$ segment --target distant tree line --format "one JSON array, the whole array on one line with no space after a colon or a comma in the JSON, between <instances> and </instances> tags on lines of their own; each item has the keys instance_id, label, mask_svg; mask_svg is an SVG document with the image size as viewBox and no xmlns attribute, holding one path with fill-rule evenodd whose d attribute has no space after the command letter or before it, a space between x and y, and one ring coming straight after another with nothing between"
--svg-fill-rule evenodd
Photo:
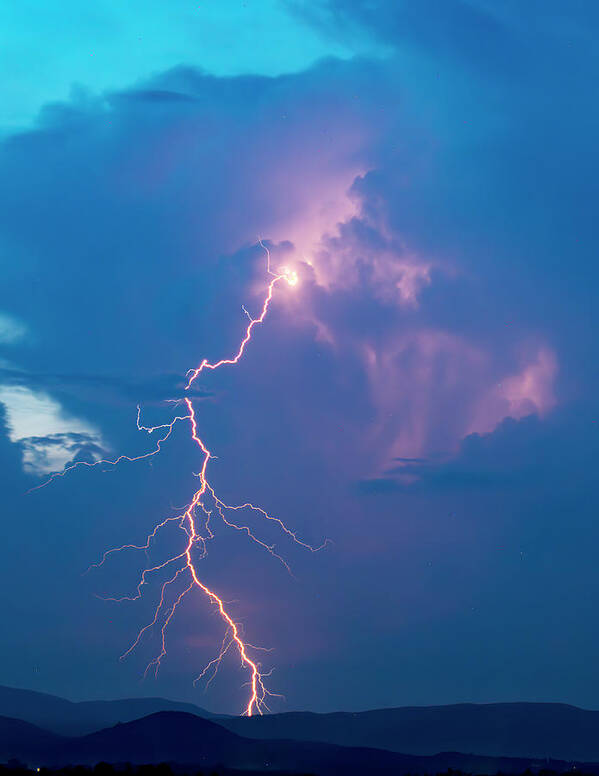
<instances>
[{"instance_id":1,"label":"distant tree line","mask_svg":"<svg viewBox=\"0 0 599 776\"><path fill-rule=\"evenodd\" d=\"M5 764L0 764L0 776L316 776L312 774L291 774L287 772L279 774L273 771L250 771L217 767L205 771L185 768L177 766L173 767L167 763L142 765L133 765L129 763L115 765L101 762L92 767L80 765L57 768L38 767L32 768L17 760L11 760ZM564 772L544 769L535 770L527 769L521 775L509 774L509 776L567 776L596 776L574 768ZM470 774L454 769L449 769L443 773L431 774L398 774L398 776L481 776L474 774ZM499 772L495 776L508 776ZM371 776L365 772L363 776ZM356 776L353 770L351 776Z\"/></svg>"},{"instance_id":2,"label":"distant tree line","mask_svg":"<svg viewBox=\"0 0 599 776\"><path fill-rule=\"evenodd\" d=\"M92 767L80 765L71 765L59 768L38 767L33 768L17 760L11 760L5 764L0 764L0 776L277 776L277 772L269 771L244 771L222 767L211 768L205 771L201 770L186 770L182 767L172 768L168 763L141 765L133 765L129 763L113 765L105 762L101 762ZM291 774L286 772L284 776L314 776L314 774Z\"/></svg>"}]
</instances>

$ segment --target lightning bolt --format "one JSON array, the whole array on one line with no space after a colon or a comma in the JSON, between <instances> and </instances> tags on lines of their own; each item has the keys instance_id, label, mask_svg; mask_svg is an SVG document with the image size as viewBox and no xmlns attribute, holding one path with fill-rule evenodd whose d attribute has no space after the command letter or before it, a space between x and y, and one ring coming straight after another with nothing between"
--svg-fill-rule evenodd
<instances>
[{"instance_id":1,"label":"lightning bolt","mask_svg":"<svg viewBox=\"0 0 599 776\"><path fill-rule=\"evenodd\" d=\"M214 538L210 523L214 511L226 526L243 533L282 564L291 573L288 563L275 549L275 545L268 544L255 535L249 526L236 521L231 515L247 510L274 524L290 539L305 549L315 553L327 545L329 539L315 547L304 541L280 519L271 515L260 507L248 502L238 505L228 505L218 497L207 478L208 464L213 455L199 435L197 418L191 399L187 396L178 400L171 400L175 405L184 404L187 411L186 415L175 416L170 423L154 426L143 426L141 420L141 408L137 407L137 429L150 434L160 432L154 448L147 453L133 457L121 455L114 460L99 460L91 463L80 461L53 475L35 490L79 467L114 466L123 461L136 462L157 455L178 422L189 421L192 439L199 449L202 459L201 469L197 474L199 486L183 513L160 521L147 536L144 544L128 544L107 550L98 562L91 565L88 570L102 567L111 555L129 550L147 552L163 530L172 523L186 536L182 550L157 565L145 568L132 595L105 599L115 601L133 601L142 598L144 588L156 574L168 570L169 577L161 584L159 599L150 622L142 628L120 659L126 658L135 650L147 632L158 626L160 620L160 651L147 665L144 676L153 670L156 675L167 652L168 627L177 609L186 596L196 589L202 592L215 607L225 626L225 630L219 654L209 662L195 680L200 681L210 674L207 685L213 680L225 655L233 649L237 651L242 667L249 675L249 695L243 711L244 715L260 714L268 710L267 699L276 695L267 688L265 681L271 672L263 672L254 652L263 648L255 647L245 640L241 627L231 616L223 599L201 579L196 564L207 554L207 543ZM255 319L243 308L249 322L235 356L212 363L204 358L198 367L187 371L186 392L202 372L236 364L242 359L255 327L264 323L277 285L284 283L291 287L297 285L298 277L295 271L283 267L278 273L271 271L270 250L259 240L267 258L267 274L271 277L259 316ZM177 592L179 580L184 580L185 587Z\"/></svg>"},{"instance_id":2,"label":"lightning bolt","mask_svg":"<svg viewBox=\"0 0 599 776\"><path fill-rule=\"evenodd\" d=\"M250 316L250 321L247 327L245 335L236 354L231 358L212 363L205 359L201 362L199 367L192 369L187 373L188 379L186 390L188 390L196 379L205 369L214 370L226 365L235 365L240 361L244 353L246 346L251 339L253 328L257 325L262 324L266 316L273 297L275 285L284 280L288 285L293 286L297 285L298 279L296 272L284 268L282 274L275 275L268 285L268 292L264 301L261 313L259 317L254 319ZM267 271L271 274L270 267L270 255L267 250L268 260L268 267ZM247 314L245 307L243 311Z\"/></svg>"}]
</instances>

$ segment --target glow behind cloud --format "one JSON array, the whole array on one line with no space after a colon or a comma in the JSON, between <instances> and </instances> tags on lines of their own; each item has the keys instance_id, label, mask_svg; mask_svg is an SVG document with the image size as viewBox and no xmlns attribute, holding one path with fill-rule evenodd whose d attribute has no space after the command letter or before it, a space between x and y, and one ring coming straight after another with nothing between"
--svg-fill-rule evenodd
<instances>
[{"instance_id":1,"label":"glow behind cloud","mask_svg":"<svg viewBox=\"0 0 599 776\"><path fill-rule=\"evenodd\" d=\"M37 475L50 473L62 469L74 456L83 444L102 445L102 439L98 430L92 424L67 414L58 402L46 393L33 390L23 386L5 385L0 387L0 401L5 407L9 438L14 443L21 443L23 452L23 466L25 471Z\"/></svg>"}]
</instances>

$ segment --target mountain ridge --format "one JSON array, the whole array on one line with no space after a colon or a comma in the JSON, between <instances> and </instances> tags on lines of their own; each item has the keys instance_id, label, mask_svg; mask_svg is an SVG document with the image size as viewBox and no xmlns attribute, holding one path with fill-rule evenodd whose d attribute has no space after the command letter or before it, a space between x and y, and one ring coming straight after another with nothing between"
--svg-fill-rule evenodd
<instances>
[{"instance_id":1,"label":"mountain ridge","mask_svg":"<svg viewBox=\"0 0 599 776\"><path fill-rule=\"evenodd\" d=\"M78 703L42 693L0 686L0 715L23 720L60 735L80 736L111 727L118 722L130 722L161 711L184 712L216 722L231 733L258 740L286 740L319 742L341 746L357 746L420 756L432 756L439 752L455 751L489 757L551 758L584 762L599 762L599 711L582 709L571 704L522 702L478 704L465 703L440 706L411 706L353 712L289 712L250 717L216 716L194 705L158 698L138 698L109 701L82 701Z\"/></svg>"},{"instance_id":2,"label":"mountain ridge","mask_svg":"<svg viewBox=\"0 0 599 776\"><path fill-rule=\"evenodd\" d=\"M340 745L366 746L425 756L442 751L472 752L479 755L540 758L551 757L567 760L599 760L599 711L586 710L569 704L550 703L516 702L484 704L455 704L440 706L410 706L355 712L335 712L324 714L308 712L292 712L248 718L224 718L218 722L228 729L250 737L274 739L291 737L302 740L319 740Z\"/></svg>"},{"instance_id":3,"label":"mountain ridge","mask_svg":"<svg viewBox=\"0 0 599 776\"><path fill-rule=\"evenodd\" d=\"M156 697L150 698L129 698L110 700L84 701L71 701L51 694L0 685L0 715L26 721L60 735L83 735L122 722L126 722L146 716L154 712L163 710L184 711L205 718L213 718L211 713L193 704Z\"/></svg>"},{"instance_id":4,"label":"mountain ridge","mask_svg":"<svg viewBox=\"0 0 599 776\"><path fill-rule=\"evenodd\" d=\"M361 747L345 747L318 742L248 739L231 732L212 721L184 712L166 711L79 737L62 737L21 721L0 716L0 760L16 758L34 767L44 765L59 767L71 764L94 764L101 761L123 764L171 763L193 767L222 766L229 768L313 773L317 776L335 776L340 773L350 776L361 776L365 773L382 776L439 773L451 768L478 774L520 774L529 768L539 770L542 766L561 772L571 769L572 763L553 760L539 763L531 759L483 757L452 752L423 757ZM599 763L580 763L583 772L599 776Z\"/></svg>"}]
</instances>

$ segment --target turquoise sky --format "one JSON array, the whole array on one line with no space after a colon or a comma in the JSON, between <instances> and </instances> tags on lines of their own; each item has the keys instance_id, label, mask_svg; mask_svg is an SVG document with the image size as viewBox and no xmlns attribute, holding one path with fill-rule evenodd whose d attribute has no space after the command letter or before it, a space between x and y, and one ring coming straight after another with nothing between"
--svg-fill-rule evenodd
<instances>
[{"instance_id":1,"label":"turquoise sky","mask_svg":"<svg viewBox=\"0 0 599 776\"><path fill-rule=\"evenodd\" d=\"M346 58L355 53L348 45L327 39L292 13L282 0L94 0L63 0L59 4L48 0L5 0L0 6L0 125L4 130L26 126L45 102L67 98L73 85L81 85L95 91L119 88L178 64L198 66L218 75L252 73L271 75L301 70L322 57L331 56Z\"/></svg>"}]
</instances>

